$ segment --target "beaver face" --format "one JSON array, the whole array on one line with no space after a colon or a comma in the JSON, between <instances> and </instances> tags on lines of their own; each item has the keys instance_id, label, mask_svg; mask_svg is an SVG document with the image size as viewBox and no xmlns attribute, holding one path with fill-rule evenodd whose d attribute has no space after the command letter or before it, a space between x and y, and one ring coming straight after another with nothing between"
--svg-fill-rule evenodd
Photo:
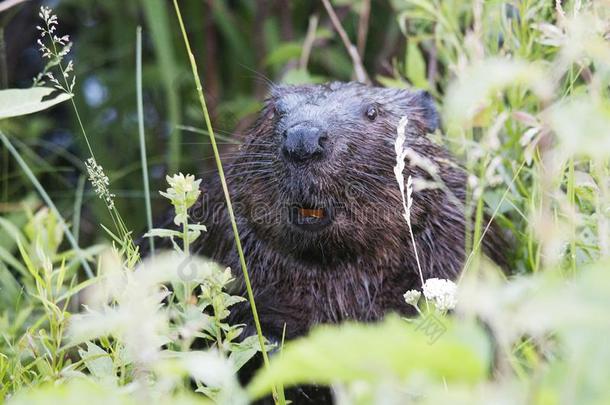
<instances>
[{"instance_id":1,"label":"beaver face","mask_svg":"<svg viewBox=\"0 0 610 405\"><path fill-rule=\"evenodd\" d=\"M438 119L429 95L422 92L415 93L404 90L368 87L358 83L333 83L325 85L290 86L274 87L259 120L245 141L231 169L231 177L240 205L238 214L250 223L258 238L288 254L307 261L325 261L341 260L365 249L370 249L382 242L375 235L374 229L389 230L404 226L401 197L394 176L396 127L401 117L408 116L407 136L413 139L420 138L437 127Z\"/></svg>"}]
</instances>

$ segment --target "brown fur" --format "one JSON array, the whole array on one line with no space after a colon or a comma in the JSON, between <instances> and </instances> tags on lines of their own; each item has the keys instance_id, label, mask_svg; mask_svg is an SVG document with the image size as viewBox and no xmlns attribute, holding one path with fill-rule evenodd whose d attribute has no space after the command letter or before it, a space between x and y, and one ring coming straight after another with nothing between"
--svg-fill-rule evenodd
<instances>
[{"instance_id":1,"label":"brown fur","mask_svg":"<svg viewBox=\"0 0 610 405\"><path fill-rule=\"evenodd\" d=\"M415 164L420 156L431 161L443 184L415 190L411 217L424 279L432 277L456 279L464 263L465 223L463 209L466 175L445 150L431 141L426 135L438 127L438 117L428 93L370 87L355 83L332 83L328 85L275 87L235 159L227 165L227 178L254 293L264 333L272 339L280 339L285 324L287 339L303 335L315 324L336 323L348 319L371 321L379 319L390 310L409 315L412 310L403 300L404 292L421 286L408 228L404 220L400 193L394 176L396 127L401 117L408 116L407 145L411 150L404 174L418 180L435 180L428 170ZM192 217L208 226L208 231L195 247L202 253L232 268L234 275L241 281L241 271L221 188L218 181L213 181L204 189L204 197L192 211ZM296 166L281 155L282 131L296 122L307 122L323 127L329 134L328 154L321 160ZM328 228L316 234L301 231L288 224L288 206L293 203L335 207L334 223ZM248 324L247 333L254 333L249 304L233 310L233 321ZM379 112L374 122L367 119L366 108L374 104ZM501 246L501 239L492 234L489 244ZM237 289L245 295L242 282Z\"/></svg>"}]
</instances>

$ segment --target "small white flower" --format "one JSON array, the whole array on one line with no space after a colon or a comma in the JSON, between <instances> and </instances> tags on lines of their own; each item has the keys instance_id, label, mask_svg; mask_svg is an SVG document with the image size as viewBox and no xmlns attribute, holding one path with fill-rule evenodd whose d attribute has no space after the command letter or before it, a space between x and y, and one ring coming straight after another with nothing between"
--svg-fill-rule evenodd
<instances>
[{"instance_id":1,"label":"small white flower","mask_svg":"<svg viewBox=\"0 0 610 405\"><path fill-rule=\"evenodd\" d=\"M403 296L405 300L406 303L415 307L417 307L417 304L421 296L421 292L417 290L408 290Z\"/></svg>"},{"instance_id":2,"label":"small white flower","mask_svg":"<svg viewBox=\"0 0 610 405\"><path fill-rule=\"evenodd\" d=\"M438 311L445 311L454 309L457 303L456 292L457 294L457 287L455 283L447 279L431 278L426 280L423 286L423 290L424 296L435 304Z\"/></svg>"},{"instance_id":3,"label":"small white flower","mask_svg":"<svg viewBox=\"0 0 610 405\"><path fill-rule=\"evenodd\" d=\"M166 179L170 187L164 192L160 192L160 194L170 200L175 209L177 215L175 217L173 222L177 225L186 224L188 221L188 209L195 204L201 192L199 188L201 181L199 178L197 181L193 175L185 175L180 173L171 177L166 175Z\"/></svg>"}]
</instances>

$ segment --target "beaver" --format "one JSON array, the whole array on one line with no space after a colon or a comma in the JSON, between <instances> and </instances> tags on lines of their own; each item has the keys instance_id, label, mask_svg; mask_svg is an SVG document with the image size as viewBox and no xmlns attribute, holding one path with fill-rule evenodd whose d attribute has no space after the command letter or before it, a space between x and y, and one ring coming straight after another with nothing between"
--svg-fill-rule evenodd
<instances>
[{"instance_id":1,"label":"beaver","mask_svg":"<svg viewBox=\"0 0 610 405\"><path fill-rule=\"evenodd\" d=\"M415 186L410 214L414 238L424 279L433 277L455 279L462 269L465 259L466 218L464 212L467 174L444 147L432 141L428 135L439 128L439 117L432 98L427 92L365 86L359 83L334 82L320 85L274 85L258 118L227 168L227 181L263 331L268 340L280 341L284 333L287 340L304 335L312 326L323 323L338 323L345 320L376 321L389 312L411 315L413 308L405 303L402 295L408 290L421 288L420 276L408 226L403 215L403 201L394 172L397 126L402 117L408 117L405 145L408 149L404 178L412 176ZM205 186L200 200L191 211L191 216L208 227L207 233L194 244L193 249L233 269L240 292L245 295L236 248L219 181L214 179ZM246 324L245 336L255 333L249 303L233 307L231 322ZM498 232L492 232L483 243L497 260L501 262L504 242Z\"/></svg>"}]
</instances>

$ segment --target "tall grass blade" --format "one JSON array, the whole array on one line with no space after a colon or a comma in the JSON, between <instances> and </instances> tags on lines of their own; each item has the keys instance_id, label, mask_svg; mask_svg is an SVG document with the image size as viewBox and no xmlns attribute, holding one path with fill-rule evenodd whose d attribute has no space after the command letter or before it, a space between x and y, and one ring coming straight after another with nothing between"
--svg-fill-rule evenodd
<instances>
[{"instance_id":1,"label":"tall grass blade","mask_svg":"<svg viewBox=\"0 0 610 405\"><path fill-rule=\"evenodd\" d=\"M178 69L174 60L173 43L171 36L169 17L164 2L160 0L144 0L141 2L144 9L146 18L155 46L156 56L159 62L162 83L166 96L170 131L169 138L168 166L169 172L175 172L180 168L181 152L181 132L177 127L180 121L181 114L179 93L175 83L178 77Z\"/></svg>"},{"instance_id":2,"label":"tall grass blade","mask_svg":"<svg viewBox=\"0 0 610 405\"><path fill-rule=\"evenodd\" d=\"M142 29L139 25L137 29L136 52L136 75L137 97L138 120L140 151L144 189L147 223L149 233L153 227L149 183L147 156L146 149L144 127L143 101L142 90ZM154 256L155 247L154 242L154 237L149 237L149 242L152 255Z\"/></svg>"},{"instance_id":3,"label":"tall grass blade","mask_svg":"<svg viewBox=\"0 0 610 405\"><path fill-rule=\"evenodd\" d=\"M230 196L225 177L223 168L215 138L201 83L195 58L192 52L177 0L173 0L174 6L191 66L196 88L209 135L221 183L227 206L227 210L229 215L245 283L259 341L264 363L266 368L270 367L269 359L265 347L264 338L257 311L253 293L239 234ZM274 402L278 403L278 398L277 391L274 386L273 391L273 396Z\"/></svg>"},{"instance_id":4,"label":"tall grass blade","mask_svg":"<svg viewBox=\"0 0 610 405\"><path fill-rule=\"evenodd\" d=\"M80 223L82 206L84 191L86 180L86 176L81 175L78 182L76 192L73 214L73 218L72 222L74 231L75 240L78 245L79 240L80 228Z\"/></svg>"}]
</instances>

